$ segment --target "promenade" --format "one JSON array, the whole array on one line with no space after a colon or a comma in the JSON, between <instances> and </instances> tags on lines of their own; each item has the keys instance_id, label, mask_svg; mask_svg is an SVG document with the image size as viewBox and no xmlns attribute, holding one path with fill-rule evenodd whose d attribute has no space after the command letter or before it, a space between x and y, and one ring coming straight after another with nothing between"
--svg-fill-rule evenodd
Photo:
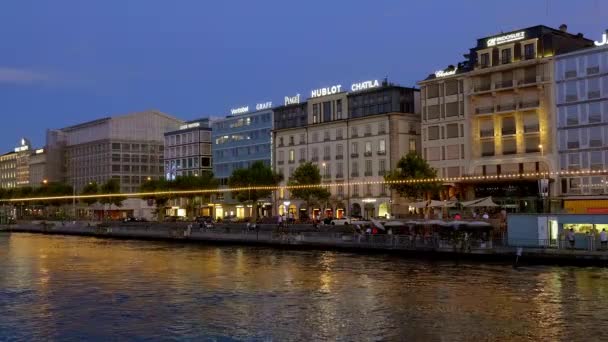
<instances>
[{"instance_id":1,"label":"promenade","mask_svg":"<svg viewBox=\"0 0 608 342\"><path fill-rule=\"evenodd\" d=\"M16 233L25 233L88 236L102 238L151 240L215 244L272 246L278 248L340 250L364 253L379 253L397 254L411 257L453 259L474 259L479 261L515 263L518 258L517 265L532 264L556 264L608 266L608 252L600 251L575 250L551 248L521 248L521 256L517 258L517 247L499 245L490 241L483 243L472 241L465 244L436 238L427 239L405 235L391 235L383 234L373 235L339 232L334 228L326 226L317 231L313 231L310 225L293 225L282 231L278 231L275 225L260 225L259 230L250 230L243 224L221 224L209 229L200 228L198 224L178 223L131 223L111 222L102 224L86 222L29 222L0 226L0 231Z\"/></svg>"}]
</instances>

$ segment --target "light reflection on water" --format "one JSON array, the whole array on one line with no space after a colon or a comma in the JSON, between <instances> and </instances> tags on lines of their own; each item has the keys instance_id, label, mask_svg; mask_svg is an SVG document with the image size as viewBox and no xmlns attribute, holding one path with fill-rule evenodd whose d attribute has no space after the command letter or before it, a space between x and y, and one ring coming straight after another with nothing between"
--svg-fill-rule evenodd
<instances>
[{"instance_id":1,"label":"light reflection on water","mask_svg":"<svg viewBox=\"0 0 608 342\"><path fill-rule=\"evenodd\" d=\"M321 251L292 251L244 247L222 247L19 234L0 234L0 340L81 340L150 339L314 341L399 340L449 341L462 340L548 340L555 341L608 339L608 335L602 327L608 314L608 270L595 268L527 267L515 270L508 266L450 262L432 262L377 255L373 256Z\"/></svg>"}]
</instances>

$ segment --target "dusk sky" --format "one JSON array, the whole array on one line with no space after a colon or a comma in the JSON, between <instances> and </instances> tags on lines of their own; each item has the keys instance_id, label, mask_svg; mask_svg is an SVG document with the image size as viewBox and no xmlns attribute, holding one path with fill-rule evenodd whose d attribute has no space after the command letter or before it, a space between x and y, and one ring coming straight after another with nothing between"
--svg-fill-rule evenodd
<instances>
[{"instance_id":1,"label":"dusk sky","mask_svg":"<svg viewBox=\"0 0 608 342\"><path fill-rule=\"evenodd\" d=\"M388 77L390 81L411 87L432 72L460 61L478 38L539 24L555 27L566 22L569 31L597 40L608 26L608 3L600 0L548 0L529 0L491 1L472 0L448 1L429 0L423 1L328 1L312 0L297 2L286 1L120 0L89 1L75 0L38 1L28 0L4 0L0 6L0 107L2 120L1 151L12 150L22 136L29 137L36 146L43 145L46 128L57 128L103 117L153 108L185 120L201 117L226 115L231 107L271 101L278 105L285 95L309 94L312 88Z\"/></svg>"}]
</instances>

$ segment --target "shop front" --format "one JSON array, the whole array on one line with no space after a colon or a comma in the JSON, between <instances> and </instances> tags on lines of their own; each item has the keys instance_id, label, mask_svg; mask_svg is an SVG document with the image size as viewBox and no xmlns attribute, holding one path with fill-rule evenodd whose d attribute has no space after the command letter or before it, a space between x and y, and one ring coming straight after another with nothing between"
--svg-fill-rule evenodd
<instances>
[{"instance_id":1,"label":"shop front","mask_svg":"<svg viewBox=\"0 0 608 342\"><path fill-rule=\"evenodd\" d=\"M522 246L566 248L570 246L567 242L567 234L571 229L575 236L575 244L574 248L581 249L587 249L590 247L589 243L598 244L599 233L604 229L608 230L608 214L509 214L507 217L507 230L509 245L516 246Z\"/></svg>"}]
</instances>

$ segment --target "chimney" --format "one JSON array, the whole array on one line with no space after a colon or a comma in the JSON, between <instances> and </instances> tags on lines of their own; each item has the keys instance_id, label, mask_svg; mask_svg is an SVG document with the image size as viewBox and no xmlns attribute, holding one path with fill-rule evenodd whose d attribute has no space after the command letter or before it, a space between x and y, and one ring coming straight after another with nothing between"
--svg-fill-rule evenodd
<instances>
[{"instance_id":1,"label":"chimney","mask_svg":"<svg viewBox=\"0 0 608 342\"><path fill-rule=\"evenodd\" d=\"M566 24L563 24L559 26L559 30L563 32L567 32L567 28L568 28Z\"/></svg>"}]
</instances>

